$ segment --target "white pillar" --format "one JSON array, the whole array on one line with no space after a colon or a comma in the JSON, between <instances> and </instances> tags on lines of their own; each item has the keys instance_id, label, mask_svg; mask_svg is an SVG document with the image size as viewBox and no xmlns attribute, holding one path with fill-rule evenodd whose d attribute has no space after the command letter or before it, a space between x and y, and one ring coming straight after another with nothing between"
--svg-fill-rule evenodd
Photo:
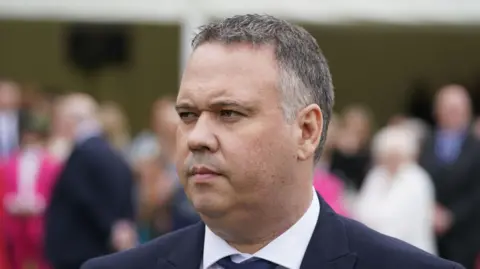
<instances>
[{"instance_id":1,"label":"white pillar","mask_svg":"<svg viewBox=\"0 0 480 269\"><path fill-rule=\"evenodd\" d=\"M191 53L191 43L192 39L197 32L198 28L202 25L208 22L208 15L204 14L202 8L195 5L189 5L189 8L185 12L182 20L181 27L180 45L181 50L180 55L180 71L179 73L181 78L187 60ZM203 1L194 0L189 2L195 2L197 1L201 3Z\"/></svg>"}]
</instances>

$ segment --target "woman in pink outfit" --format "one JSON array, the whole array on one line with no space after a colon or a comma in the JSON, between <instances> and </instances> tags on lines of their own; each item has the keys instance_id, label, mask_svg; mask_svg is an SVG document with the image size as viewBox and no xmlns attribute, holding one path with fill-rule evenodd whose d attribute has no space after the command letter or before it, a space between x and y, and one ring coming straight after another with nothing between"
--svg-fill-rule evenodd
<instances>
[{"instance_id":1,"label":"woman in pink outfit","mask_svg":"<svg viewBox=\"0 0 480 269\"><path fill-rule=\"evenodd\" d=\"M9 264L10 260L9 261L10 256L8 252L7 251L7 239L4 232L5 232L4 226L5 222L5 213L4 209L1 205L0 208L0 268L5 269L11 269ZM4 170L3 163L0 166L0 201L2 201L4 196L5 190Z\"/></svg>"},{"instance_id":2,"label":"woman in pink outfit","mask_svg":"<svg viewBox=\"0 0 480 269\"><path fill-rule=\"evenodd\" d=\"M338 135L338 117L334 114L329 126L327 138L320 161L315 170L314 175L313 184L315 189L332 208L337 213L341 215L348 216L347 210L345 209L344 192L344 184L339 178L329 171L330 161L332 152L336 145L335 137Z\"/></svg>"},{"instance_id":3,"label":"woman in pink outfit","mask_svg":"<svg viewBox=\"0 0 480 269\"><path fill-rule=\"evenodd\" d=\"M4 166L5 194L2 204L5 212L5 225L4 229L12 247L13 269L33 268L38 269L50 269L43 255L43 213L49 201L51 190L56 179L60 168L59 162L48 154L41 145L43 133L42 129L44 125L36 119L32 117L21 120L21 149L11 157Z\"/></svg>"},{"instance_id":4,"label":"woman in pink outfit","mask_svg":"<svg viewBox=\"0 0 480 269\"><path fill-rule=\"evenodd\" d=\"M348 216L347 210L345 209L344 202L344 186L341 180L333 174L319 168L315 170L314 179L314 186L317 191L336 213L344 216Z\"/></svg>"}]
</instances>

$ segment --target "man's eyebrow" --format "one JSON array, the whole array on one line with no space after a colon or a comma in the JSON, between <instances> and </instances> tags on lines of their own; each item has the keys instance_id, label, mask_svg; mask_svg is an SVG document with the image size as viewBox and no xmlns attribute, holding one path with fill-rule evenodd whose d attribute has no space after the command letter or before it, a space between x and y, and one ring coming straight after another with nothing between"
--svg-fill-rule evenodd
<instances>
[{"instance_id":1,"label":"man's eyebrow","mask_svg":"<svg viewBox=\"0 0 480 269\"><path fill-rule=\"evenodd\" d=\"M253 111L254 105L248 102L240 102L233 100L217 100L219 101L214 101L208 105L212 108L217 109L227 107L229 107L241 109L249 111Z\"/></svg>"},{"instance_id":2,"label":"man's eyebrow","mask_svg":"<svg viewBox=\"0 0 480 269\"><path fill-rule=\"evenodd\" d=\"M211 107L219 107L234 106L243 107L243 105L238 102L230 100L223 100L219 101L215 101L210 104Z\"/></svg>"},{"instance_id":3,"label":"man's eyebrow","mask_svg":"<svg viewBox=\"0 0 480 269\"><path fill-rule=\"evenodd\" d=\"M175 107L176 111L185 110L189 110L193 109L193 106L191 104L187 103L179 103L175 105Z\"/></svg>"},{"instance_id":4,"label":"man's eyebrow","mask_svg":"<svg viewBox=\"0 0 480 269\"><path fill-rule=\"evenodd\" d=\"M246 111L247 112L251 112L255 111L254 106L252 103L248 102L240 102L233 100L214 100L208 104L208 109L213 110L218 110L224 108L234 108ZM175 105L175 107L176 111L193 110L198 110L198 108L194 105L188 102L181 102Z\"/></svg>"}]
</instances>

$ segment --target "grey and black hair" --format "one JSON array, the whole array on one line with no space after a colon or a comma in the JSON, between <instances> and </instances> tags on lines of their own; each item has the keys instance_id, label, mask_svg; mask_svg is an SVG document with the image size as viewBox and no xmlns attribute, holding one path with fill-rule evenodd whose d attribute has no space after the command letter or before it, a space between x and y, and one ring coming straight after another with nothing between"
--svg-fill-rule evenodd
<instances>
[{"instance_id":1,"label":"grey and black hair","mask_svg":"<svg viewBox=\"0 0 480 269\"><path fill-rule=\"evenodd\" d=\"M248 14L235 16L222 20L209 23L201 27L199 33L193 38L192 45L193 50L205 43L214 42L221 42L226 44L237 43L250 43L254 45L273 45L275 49L275 55L280 74L278 87L283 95L282 107L287 121L293 122L299 110L313 103L318 104L322 111L323 119L322 133L319 145L315 152L315 162L319 161L325 141L334 102L334 94L331 76L327 62L320 49L314 37L305 30L286 21L267 15Z\"/></svg>"}]
</instances>

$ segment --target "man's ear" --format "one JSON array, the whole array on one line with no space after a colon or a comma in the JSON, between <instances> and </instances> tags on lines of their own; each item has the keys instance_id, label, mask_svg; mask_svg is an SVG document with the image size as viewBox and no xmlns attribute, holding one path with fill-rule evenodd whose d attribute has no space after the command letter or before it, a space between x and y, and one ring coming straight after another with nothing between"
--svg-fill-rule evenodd
<instances>
[{"instance_id":1,"label":"man's ear","mask_svg":"<svg viewBox=\"0 0 480 269\"><path fill-rule=\"evenodd\" d=\"M297 115L297 122L299 130L301 135L298 137L298 141L297 158L300 160L306 160L314 156L315 151L320 142L323 130L323 116L322 112L320 108L317 104L311 104L299 111Z\"/></svg>"}]
</instances>

